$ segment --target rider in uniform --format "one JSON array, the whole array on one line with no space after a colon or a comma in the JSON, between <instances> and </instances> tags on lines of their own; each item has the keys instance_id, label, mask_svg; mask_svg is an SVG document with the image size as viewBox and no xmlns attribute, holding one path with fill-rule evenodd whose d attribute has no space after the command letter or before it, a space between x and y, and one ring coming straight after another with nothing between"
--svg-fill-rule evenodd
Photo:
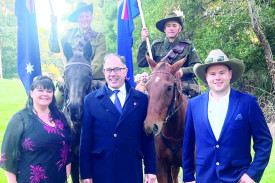
<instances>
[{"instance_id":1,"label":"rider in uniform","mask_svg":"<svg viewBox=\"0 0 275 183\"><path fill-rule=\"evenodd\" d=\"M62 38L61 41L63 48L66 43L72 46L74 52L78 51L83 52L83 45L90 43L92 48L91 66L93 77L93 84L95 87L99 87L102 85L99 83L104 83L104 76L102 72L103 66L103 59L106 53L106 45L105 36L103 33L97 32L91 29L91 25L93 18L93 4L89 5L83 2L79 2L76 9L68 18L69 22L78 23L78 27L76 28L69 29ZM51 20L52 26L49 44L50 51L57 53L61 51L58 44L56 28L56 17L52 17ZM60 81L59 80L56 94L57 101L60 101L60 89L63 96L62 87L64 82ZM60 105L60 102L57 103Z\"/></svg>"},{"instance_id":2,"label":"rider in uniform","mask_svg":"<svg viewBox=\"0 0 275 183\"><path fill-rule=\"evenodd\" d=\"M171 64L173 64L187 55L187 59L183 65L181 71L182 77L181 77L183 92L191 97L193 97L200 94L200 87L195 79L195 75L193 71L193 66L197 63L202 63L195 48L190 40L183 38L180 34L183 28L184 22L184 14L180 11L171 11L165 18L161 20L156 23L156 28L160 31L165 33L166 37L162 39L158 39L153 42L151 47L153 59L158 63L163 59L167 60ZM145 55L147 51L146 38L150 36L147 28L143 28L141 32L142 41L139 46L138 51L137 59L137 63L139 67L147 67L148 65Z\"/></svg>"}]
</instances>

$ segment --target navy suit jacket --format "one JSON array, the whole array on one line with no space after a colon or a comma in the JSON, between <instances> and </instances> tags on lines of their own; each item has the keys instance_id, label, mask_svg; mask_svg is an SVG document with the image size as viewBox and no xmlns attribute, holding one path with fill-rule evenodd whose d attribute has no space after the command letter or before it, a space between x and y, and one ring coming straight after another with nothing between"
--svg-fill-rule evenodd
<instances>
[{"instance_id":1,"label":"navy suit jacket","mask_svg":"<svg viewBox=\"0 0 275 183\"><path fill-rule=\"evenodd\" d=\"M190 100L188 104L186 119L185 133L183 145L183 180L186 182L195 180L194 175L194 170L196 173L196 183L216 183L220 182L225 183L237 183L243 174L247 173L255 182L259 182L268 163L272 145L272 138L264 117L255 97L231 89L227 114L218 142L214 135L208 119L208 110L209 92L203 94ZM253 148L255 152L254 160L253 161L250 153L251 147L251 136L253 139ZM194 151L196 151L195 162L194 161Z\"/></svg>"},{"instance_id":2,"label":"navy suit jacket","mask_svg":"<svg viewBox=\"0 0 275 183\"><path fill-rule=\"evenodd\" d=\"M146 95L132 88L126 80L126 86L127 94L125 103L121 115L120 114L110 98L111 93L107 86L107 84L98 90L86 96L84 102L84 113L81 136L80 149L80 171L82 179L93 178L94 183L143 183L142 158L144 161L145 169L145 173L156 174L156 160L153 136L147 136L144 131L144 122L147 112L148 99Z\"/></svg>"}]
</instances>

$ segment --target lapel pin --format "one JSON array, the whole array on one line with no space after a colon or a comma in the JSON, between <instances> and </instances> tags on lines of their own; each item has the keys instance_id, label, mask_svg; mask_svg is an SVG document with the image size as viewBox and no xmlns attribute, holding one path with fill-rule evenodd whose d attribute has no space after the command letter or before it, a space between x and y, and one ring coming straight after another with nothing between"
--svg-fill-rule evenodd
<instances>
[{"instance_id":1,"label":"lapel pin","mask_svg":"<svg viewBox=\"0 0 275 183\"><path fill-rule=\"evenodd\" d=\"M138 103L134 102L134 106L138 105L136 104Z\"/></svg>"}]
</instances>

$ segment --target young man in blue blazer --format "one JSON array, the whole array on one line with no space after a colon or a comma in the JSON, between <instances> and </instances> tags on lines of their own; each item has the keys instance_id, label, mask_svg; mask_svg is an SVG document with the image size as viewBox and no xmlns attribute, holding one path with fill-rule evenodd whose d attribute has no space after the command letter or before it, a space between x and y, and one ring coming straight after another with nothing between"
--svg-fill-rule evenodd
<instances>
[{"instance_id":1,"label":"young man in blue blazer","mask_svg":"<svg viewBox=\"0 0 275 183\"><path fill-rule=\"evenodd\" d=\"M257 102L256 98L250 95L231 89L230 84L238 80L245 70L245 66L243 62L237 59L230 59L220 50L212 50L203 64L196 64L194 67L194 72L199 79L208 84L210 91L203 94L190 100L188 106L186 118L185 134L183 145L183 182L211 183L248 183L259 182L269 161L272 144L272 138L263 114ZM253 148L255 153L253 161L250 151L252 139L253 139ZM193 174L196 173L196 178Z\"/></svg>"}]
</instances>

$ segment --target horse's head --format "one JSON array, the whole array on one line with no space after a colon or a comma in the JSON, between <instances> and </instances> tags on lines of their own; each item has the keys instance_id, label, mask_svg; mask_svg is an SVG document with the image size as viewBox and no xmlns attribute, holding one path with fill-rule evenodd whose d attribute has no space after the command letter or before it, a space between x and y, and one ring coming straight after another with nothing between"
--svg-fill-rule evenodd
<instances>
[{"instance_id":1,"label":"horse's head","mask_svg":"<svg viewBox=\"0 0 275 183\"><path fill-rule=\"evenodd\" d=\"M92 53L92 48L89 42L84 46L83 53L77 52L79 53L74 53L71 46L67 43L64 47L64 52L68 62L64 72L65 86L65 91L66 109L69 114L72 121L81 121L83 111L82 106L83 108L83 101L85 96L90 92L92 77L92 73L90 65L90 60Z\"/></svg>"},{"instance_id":2,"label":"horse's head","mask_svg":"<svg viewBox=\"0 0 275 183\"><path fill-rule=\"evenodd\" d=\"M179 99L181 95L181 89L179 69L181 68L186 59L185 57L172 65L164 62L157 63L147 56L147 60L149 64L150 68L152 72L150 80L146 83L146 89L148 93L149 102L148 107L147 114L144 125L146 133L153 133L158 136L163 126L175 111L175 107L179 106Z\"/></svg>"}]
</instances>

